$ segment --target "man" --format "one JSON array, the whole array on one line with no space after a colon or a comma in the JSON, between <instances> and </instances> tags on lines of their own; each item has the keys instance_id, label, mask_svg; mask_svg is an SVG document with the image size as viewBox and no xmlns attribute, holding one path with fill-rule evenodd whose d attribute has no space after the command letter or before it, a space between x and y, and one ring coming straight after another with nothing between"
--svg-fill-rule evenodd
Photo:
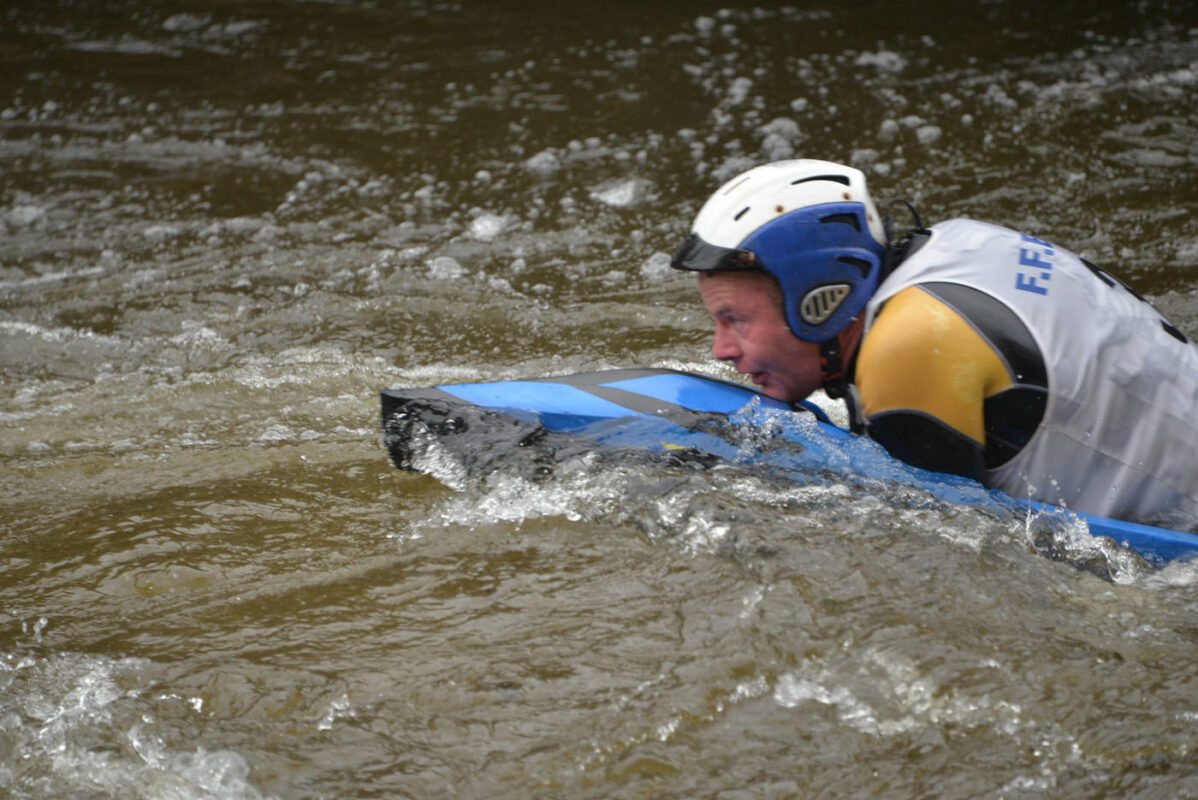
<instances>
[{"instance_id":1,"label":"man","mask_svg":"<svg viewBox=\"0 0 1198 800\"><path fill-rule=\"evenodd\" d=\"M1198 528L1198 349L1139 297L1091 263L1049 242L964 218L924 228L919 224L893 244L858 170L826 161L794 160L757 167L729 181L706 202L671 266L697 272L704 304L715 322L714 355L752 378L766 394L793 404L820 387L848 402L854 429L874 438L893 455L918 467L970 477L1011 494L1101 515L1177 528Z\"/></svg>"}]
</instances>

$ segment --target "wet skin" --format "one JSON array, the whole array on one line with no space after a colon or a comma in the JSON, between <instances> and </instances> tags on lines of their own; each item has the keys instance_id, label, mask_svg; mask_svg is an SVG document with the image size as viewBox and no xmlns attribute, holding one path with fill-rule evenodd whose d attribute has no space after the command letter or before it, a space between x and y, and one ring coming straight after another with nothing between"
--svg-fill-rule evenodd
<instances>
[{"instance_id":1,"label":"wet skin","mask_svg":"<svg viewBox=\"0 0 1198 800\"><path fill-rule=\"evenodd\" d=\"M818 345L801 340L791 332L782 313L780 289L770 276L758 273L717 273L699 275L699 287L703 302L715 325L712 351L715 358L730 362L740 373L749 375L766 395L788 402L795 402L806 397L820 385L820 357Z\"/></svg>"},{"instance_id":2,"label":"wet skin","mask_svg":"<svg viewBox=\"0 0 1198 800\"><path fill-rule=\"evenodd\" d=\"M747 374L767 395L786 402L796 402L807 397L822 384L820 349L818 344L799 339L790 329L783 314L781 290L773 278L763 273L723 273L699 274L699 289L703 302L715 325L712 353L715 358L732 363L739 373ZM856 321L840 335L842 352L850 353L860 337L861 324Z\"/></svg>"}]
</instances>

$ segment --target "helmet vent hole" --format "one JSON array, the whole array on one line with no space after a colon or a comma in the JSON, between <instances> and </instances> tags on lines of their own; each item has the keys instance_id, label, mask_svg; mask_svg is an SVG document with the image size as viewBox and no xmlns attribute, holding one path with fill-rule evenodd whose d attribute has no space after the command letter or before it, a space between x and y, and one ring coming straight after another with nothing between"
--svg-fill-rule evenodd
<instances>
[{"instance_id":1,"label":"helmet vent hole","mask_svg":"<svg viewBox=\"0 0 1198 800\"><path fill-rule=\"evenodd\" d=\"M791 186L811 181L831 181L839 183L846 186L850 186L850 180L849 176L830 174L805 177L797 179L791 182Z\"/></svg>"},{"instance_id":2,"label":"helmet vent hole","mask_svg":"<svg viewBox=\"0 0 1198 800\"><path fill-rule=\"evenodd\" d=\"M749 211L751 207L747 206L734 216L734 221L737 221Z\"/></svg>"},{"instance_id":3,"label":"helmet vent hole","mask_svg":"<svg viewBox=\"0 0 1198 800\"><path fill-rule=\"evenodd\" d=\"M851 292L851 285L839 283L820 286L807 293L802 299L799 306L799 313L802 320L810 325L821 325L828 320Z\"/></svg>"},{"instance_id":4,"label":"helmet vent hole","mask_svg":"<svg viewBox=\"0 0 1198 800\"><path fill-rule=\"evenodd\" d=\"M863 278L868 278L871 268L871 264L865 260L857 258L845 256L840 256L836 261L853 266L860 270Z\"/></svg>"},{"instance_id":5,"label":"helmet vent hole","mask_svg":"<svg viewBox=\"0 0 1198 800\"><path fill-rule=\"evenodd\" d=\"M850 224L856 231L861 232L861 225L857 215L845 213L840 214L834 214L820 218L820 223L827 224L837 223Z\"/></svg>"}]
</instances>

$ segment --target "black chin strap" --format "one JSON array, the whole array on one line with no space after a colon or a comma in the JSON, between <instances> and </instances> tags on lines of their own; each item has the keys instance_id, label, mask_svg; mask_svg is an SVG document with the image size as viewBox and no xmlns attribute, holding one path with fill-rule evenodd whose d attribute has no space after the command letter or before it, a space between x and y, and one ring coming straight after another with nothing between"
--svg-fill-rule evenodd
<instances>
[{"instance_id":1,"label":"black chin strap","mask_svg":"<svg viewBox=\"0 0 1198 800\"><path fill-rule=\"evenodd\" d=\"M820 344L822 387L827 395L835 399L840 399L844 397L847 389L847 382L844 376L845 371L838 336L834 337Z\"/></svg>"},{"instance_id":2,"label":"black chin strap","mask_svg":"<svg viewBox=\"0 0 1198 800\"><path fill-rule=\"evenodd\" d=\"M861 408L857 387L848 380L845 375L846 371L839 345L838 336L820 344L821 358L822 389L831 399L844 400L849 415L849 428L852 433L859 435L865 434L867 427Z\"/></svg>"}]
</instances>

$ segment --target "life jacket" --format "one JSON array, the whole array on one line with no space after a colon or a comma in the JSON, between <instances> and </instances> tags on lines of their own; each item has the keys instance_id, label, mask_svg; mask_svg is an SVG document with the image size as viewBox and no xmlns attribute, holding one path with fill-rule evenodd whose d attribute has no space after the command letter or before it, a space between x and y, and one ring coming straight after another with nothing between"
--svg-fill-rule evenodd
<instances>
[{"instance_id":1,"label":"life jacket","mask_svg":"<svg viewBox=\"0 0 1198 800\"><path fill-rule=\"evenodd\" d=\"M954 284L980 291L1010 310L1026 328L1042 357L1048 390L1043 416L1034 433L1010 459L984 472L983 483L1011 494L1107 516L1183 529L1198 526L1198 348L1140 297L1101 270L1067 250L1038 239L987 223L958 219L932 226L931 235L887 274L867 306L865 337L883 304L904 289L926 283Z\"/></svg>"}]
</instances>

